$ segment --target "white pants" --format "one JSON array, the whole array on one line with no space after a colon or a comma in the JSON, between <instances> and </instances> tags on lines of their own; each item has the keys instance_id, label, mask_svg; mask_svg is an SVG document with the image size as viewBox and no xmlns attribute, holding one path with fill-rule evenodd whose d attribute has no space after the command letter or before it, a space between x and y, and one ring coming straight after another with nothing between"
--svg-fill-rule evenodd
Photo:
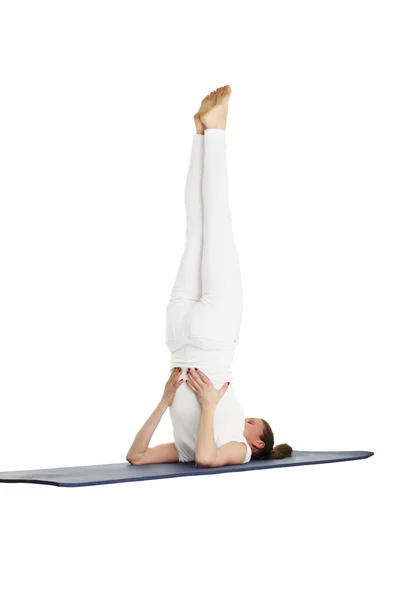
<instances>
[{"instance_id":1,"label":"white pants","mask_svg":"<svg viewBox=\"0 0 400 600\"><path fill-rule=\"evenodd\" d=\"M228 197L228 180L225 131L220 129L206 129L203 135L194 133L185 190L186 228L186 243L166 311L166 344L175 357L170 366L197 363L203 359L210 363L219 357L225 372L231 362L239 337L242 315L242 281L237 251L233 238L232 223ZM192 352L189 357L190 348L197 348L200 352Z\"/></svg>"},{"instance_id":2,"label":"white pants","mask_svg":"<svg viewBox=\"0 0 400 600\"><path fill-rule=\"evenodd\" d=\"M186 243L166 311L166 343L171 353L171 370L178 365L182 368L182 377L186 379L187 367L200 368L219 390L227 380L231 382L216 408L214 418L214 440L217 448L230 441L240 441L247 444L248 451L245 461L250 460L251 451L243 434L245 423L244 412L236 396L231 367L238 340L242 316L242 282L237 253L233 238L232 224L228 198L228 182L225 131L217 129L206 129L204 135L194 134L185 190L186 224ZM195 394L185 381L177 390L170 411L175 443L180 461L194 461L200 416L200 407Z\"/></svg>"}]
</instances>

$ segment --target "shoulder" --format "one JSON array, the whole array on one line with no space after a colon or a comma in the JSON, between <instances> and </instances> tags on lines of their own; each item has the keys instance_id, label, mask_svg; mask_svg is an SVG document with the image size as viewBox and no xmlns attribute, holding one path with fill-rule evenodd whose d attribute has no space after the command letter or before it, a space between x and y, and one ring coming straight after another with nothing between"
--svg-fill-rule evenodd
<instances>
[{"instance_id":1,"label":"shoulder","mask_svg":"<svg viewBox=\"0 0 400 600\"><path fill-rule=\"evenodd\" d=\"M246 447L246 455L244 460L243 463L247 463L250 462L252 455L252 450L245 437L243 435L243 441Z\"/></svg>"},{"instance_id":2,"label":"shoulder","mask_svg":"<svg viewBox=\"0 0 400 600\"><path fill-rule=\"evenodd\" d=\"M226 443L217 449L215 459L212 466L222 466L228 464L242 464L248 462L251 457L251 449L244 437L243 440L233 440Z\"/></svg>"}]
</instances>

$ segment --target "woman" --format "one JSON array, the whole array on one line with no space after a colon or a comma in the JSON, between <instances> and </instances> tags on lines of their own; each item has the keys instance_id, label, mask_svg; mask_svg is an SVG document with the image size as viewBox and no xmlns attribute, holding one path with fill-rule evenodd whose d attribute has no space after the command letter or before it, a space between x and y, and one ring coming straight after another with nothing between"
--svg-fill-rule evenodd
<instances>
[{"instance_id":1,"label":"woman","mask_svg":"<svg viewBox=\"0 0 400 600\"><path fill-rule=\"evenodd\" d=\"M243 410L237 399L232 382L231 366L238 341L242 315L242 283L238 257L233 237L232 224L228 198L228 184L225 131L231 87L227 85L214 91L203 100L199 110L194 117L196 129L192 142L191 154L185 189L185 203L187 223L186 244L166 311L166 344L171 354L171 374L166 384L161 401L136 436L125 458L132 464L183 462L195 461L196 466L209 467L246 463L252 459L269 458L283 458L291 455L292 448L286 444L274 446L274 437L269 424L261 418L245 418ZM149 448L149 442L167 407L170 411L175 441Z\"/></svg>"}]
</instances>

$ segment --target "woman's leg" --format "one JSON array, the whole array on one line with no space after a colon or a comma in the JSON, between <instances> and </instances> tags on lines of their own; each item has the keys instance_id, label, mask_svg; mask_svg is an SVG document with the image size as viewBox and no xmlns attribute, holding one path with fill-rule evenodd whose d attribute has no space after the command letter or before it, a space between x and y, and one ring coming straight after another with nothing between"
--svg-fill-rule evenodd
<instances>
[{"instance_id":1,"label":"woman's leg","mask_svg":"<svg viewBox=\"0 0 400 600\"><path fill-rule=\"evenodd\" d=\"M187 313L200 298L202 290L201 269L203 237L203 219L202 182L204 155L204 135L197 133L193 135L191 153L185 188L186 234L186 240L184 249L172 289L169 301L166 310L166 341L175 340L185 335L184 324Z\"/></svg>"},{"instance_id":2,"label":"woman's leg","mask_svg":"<svg viewBox=\"0 0 400 600\"><path fill-rule=\"evenodd\" d=\"M201 272L202 278L202 294L199 304L193 308L192 316L191 337L201 337L220 341L237 342L242 318L242 281L238 255L234 240L228 194L228 179L226 145L226 134L224 129L209 128L204 131L204 164L202 185L203 199L203 247Z\"/></svg>"}]
</instances>

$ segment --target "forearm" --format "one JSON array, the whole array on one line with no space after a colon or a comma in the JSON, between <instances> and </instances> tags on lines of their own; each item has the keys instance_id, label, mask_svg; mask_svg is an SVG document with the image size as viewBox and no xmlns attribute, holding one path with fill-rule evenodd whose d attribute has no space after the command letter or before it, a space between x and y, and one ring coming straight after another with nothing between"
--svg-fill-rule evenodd
<instances>
[{"instance_id":1,"label":"forearm","mask_svg":"<svg viewBox=\"0 0 400 600\"><path fill-rule=\"evenodd\" d=\"M169 405L167 398L163 396L158 405L136 435L132 444L126 456L127 457L134 458L139 456L147 450L151 439L156 429Z\"/></svg>"},{"instance_id":2,"label":"forearm","mask_svg":"<svg viewBox=\"0 0 400 600\"><path fill-rule=\"evenodd\" d=\"M201 408L201 413L196 446L196 462L208 464L212 463L217 450L214 438L214 420L215 406L209 407L205 406Z\"/></svg>"}]
</instances>

